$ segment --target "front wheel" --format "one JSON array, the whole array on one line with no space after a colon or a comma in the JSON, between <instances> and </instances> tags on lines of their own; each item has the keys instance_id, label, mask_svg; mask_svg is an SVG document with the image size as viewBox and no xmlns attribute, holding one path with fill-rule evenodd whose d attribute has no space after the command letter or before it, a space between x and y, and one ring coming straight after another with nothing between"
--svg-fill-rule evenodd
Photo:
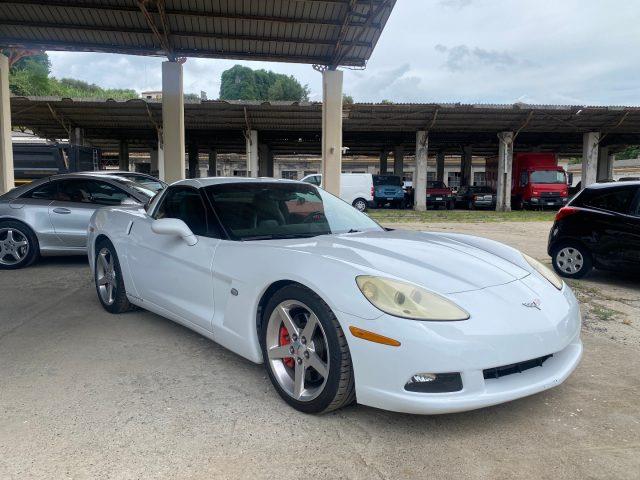
<instances>
[{"instance_id":1,"label":"front wheel","mask_svg":"<svg viewBox=\"0 0 640 480\"><path fill-rule=\"evenodd\" d=\"M39 252L39 247L37 238L30 228L20 222L14 221L5 221L0 223L0 269L19 269L30 265L38 258Z\"/></svg>"},{"instance_id":2,"label":"front wheel","mask_svg":"<svg viewBox=\"0 0 640 480\"><path fill-rule=\"evenodd\" d=\"M291 285L282 288L270 299L264 311L260 331L260 337L265 367L272 383L277 392L290 406L304 413L322 413L337 409L355 402L354 376L350 354L345 336L334 314L322 299L309 290L301 286Z\"/></svg>"},{"instance_id":3,"label":"front wheel","mask_svg":"<svg viewBox=\"0 0 640 480\"><path fill-rule=\"evenodd\" d=\"M94 277L97 294L102 306L109 312L115 314L126 312L132 308L127 298L122 273L114 246L108 240L103 240L96 245L96 253L94 267Z\"/></svg>"},{"instance_id":4,"label":"front wheel","mask_svg":"<svg viewBox=\"0 0 640 480\"><path fill-rule=\"evenodd\" d=\"M361 198L359 198L355 200L354 201L352 205L359 211L362 212L366 211L367 207L367 201Z\"/></svg>"},{"instance_id":5,"label":"front wheel","mask_svg":"<svg viewBox=\"0 0 640 480\"><path fill-rule=\"evenodd\" d=\"M555 248L552 254L552 263L555 270L559 275L568 278L581 278L588 274L593 267L591 256L589 252L581 245L574 243L565 243Z\"/></svg>"}]
</instances>

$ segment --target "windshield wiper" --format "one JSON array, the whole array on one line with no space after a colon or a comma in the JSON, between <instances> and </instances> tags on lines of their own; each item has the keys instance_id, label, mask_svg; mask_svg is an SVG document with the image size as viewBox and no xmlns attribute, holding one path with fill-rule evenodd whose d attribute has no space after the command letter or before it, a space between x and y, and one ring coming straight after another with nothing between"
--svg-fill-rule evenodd
<instances>
[{"instance_id":1,"label":"windshield wiper","mask_svg":"<svg viewBox=\"0 0 640 480\"><path fill-rule=\"evenodd\" d=\"M314 233L312 234L270 234L242 237L241 240L244 241L261 240L282 239L309 238L326 234L324 233Z\"/></svg>"},{"instance_id":2,"label":"windshield wiper","mask_svg":"<svg viewBox=\"0 0 640 480\"><path fill-rule=\"evenodd\" d=\"M347 233L361 233L361 230L355 229L354 230L353 228L346 232Z\"/></svg>"}]
</instances>

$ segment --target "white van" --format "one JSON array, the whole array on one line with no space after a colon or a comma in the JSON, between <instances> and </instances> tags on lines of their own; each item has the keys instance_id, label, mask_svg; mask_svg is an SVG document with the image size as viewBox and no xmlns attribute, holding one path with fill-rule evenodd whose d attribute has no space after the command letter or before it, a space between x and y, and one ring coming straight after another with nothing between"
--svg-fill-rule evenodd
<instances>
[{"instance_id":1,"label":"white van","mask_svg":"<svg viewBox=\"0 0 640 480\"><path fill-rule=\"evenodd\" d=\"M373 205L374 196L373 175L368 173L341 173L340 198L349 203L360 211L365 211L369 205ZM322 174L312 174L304 177L301 181L313 184L322 188Z\"/></svg>"}]
</instances>

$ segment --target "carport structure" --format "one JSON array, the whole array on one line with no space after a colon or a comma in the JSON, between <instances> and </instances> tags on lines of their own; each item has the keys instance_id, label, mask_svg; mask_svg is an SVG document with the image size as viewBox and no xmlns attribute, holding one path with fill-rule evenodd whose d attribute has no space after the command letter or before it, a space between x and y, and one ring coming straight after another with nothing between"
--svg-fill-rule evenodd
<instances>
[{"instance_id":1,"label":"carport structure","mask_svg":"<svg viewBox=\"0 0 640 480\"><path fill-rule=\"evenodd\" d=\"M105 52L126 54L166 56L168 60L162 64L162 115L158 125L158 163L161 176L169 182L183 178L185 170L185 131L182 65L186 56L307 63L322 72L323 97L322 110L322 155L326 189L339 193L342 145L342 73L337 66L365 67L395 4L395 0L232 0L209 2L178 0L4 0L0 14L0 45L4 47L32 49ZM8 80L8 58L0 55L0 193L13 187L13 166L11 148L11 125ZM258 146L250 131L246 140L254 152ZM73 132L78 139L80 130Z\"/></svg>"},{"instance_id":2,"label":"carport structure","mask_svg":"<svg viewBox=\"0 0 640 480\"><path fill-rule=\"evenodd\" d=\"M404 155L416 154L416 208L426 208L426 188L418 188L420 181L426 182L427 155L435 156L437 179L443 180L445 154L461 155L461 185L471 183L471 156L500 156L499 209L510 209L511 162L513 152L548 151L570 156L583 156L583 186L611 176L612 154L628 145L640 144L640 107L600 107L514 104L502 105L432 104L355 104L342 106L343 145L348 148L348 154L380 155L380 172L387 172L387 158L390 153L394 156L394 173L402 176ZM273 155L324 153L327 146L323 142L323 109L321 103L196 101L185 103L185 129L189 154L190 173L196 174L198 151L209 151L210 171L215 174L216 153L247 153L248 169L262 176L273 176ZM12 102L13 125L29 128L45 138L87 137L93 145L110 150L118 150L127 168L126 151L152 148L151 160L157 162L156 138L162 122L162 103L150 100L111 101L13 97Z\"/></svg>"}]
</instances>

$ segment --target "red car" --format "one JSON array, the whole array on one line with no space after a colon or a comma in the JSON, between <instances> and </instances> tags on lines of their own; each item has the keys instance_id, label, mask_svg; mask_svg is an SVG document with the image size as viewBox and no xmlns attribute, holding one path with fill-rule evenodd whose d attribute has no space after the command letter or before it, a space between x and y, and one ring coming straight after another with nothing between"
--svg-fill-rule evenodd
<instances>
[{"instance_id":1,"label":"red car","mask_svg":"<svg viewBox=\"0 0 640 480\"><path fill-rule=\"evenodd\" d=\"M426 197L427 207L443 207L447 209L453 209L455 205L455 199L453 195L452 190L441 181L427 181L427 193Z\"/></svg>"}]
</instances>

